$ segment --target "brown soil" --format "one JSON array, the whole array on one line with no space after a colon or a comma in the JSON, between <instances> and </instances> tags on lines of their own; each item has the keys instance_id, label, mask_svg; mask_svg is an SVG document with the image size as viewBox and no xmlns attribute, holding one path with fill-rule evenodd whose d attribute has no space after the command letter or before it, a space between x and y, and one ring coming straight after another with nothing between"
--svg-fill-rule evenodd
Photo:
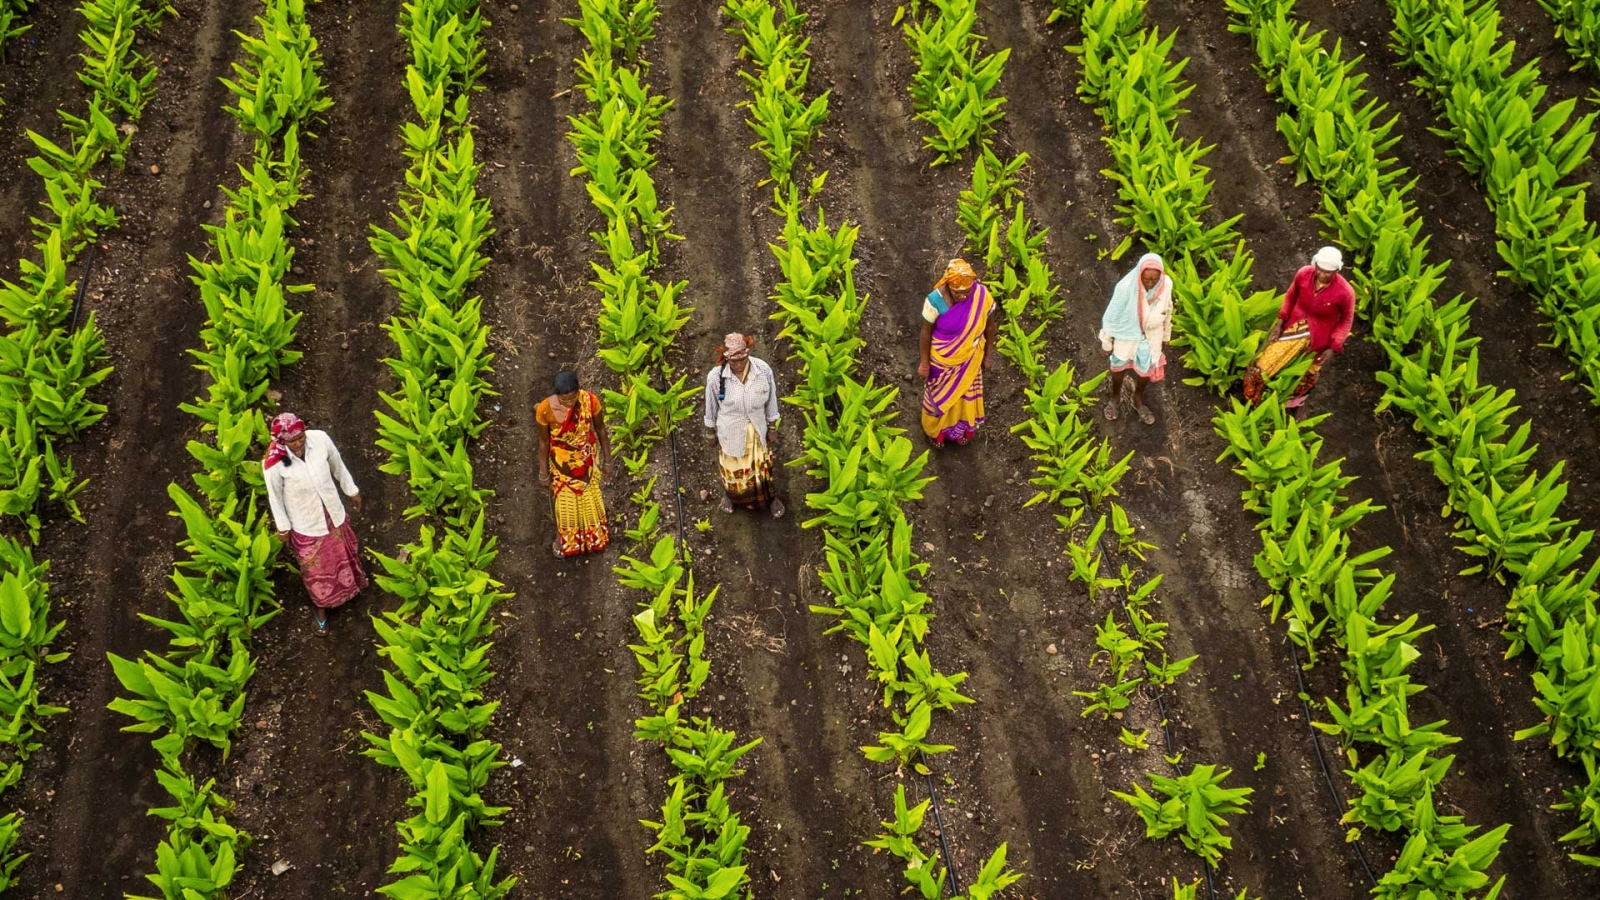
<instances>
[{"instance_id":1,"label":"brown soil","mask_svg":"<svg viewBox=\"0 0 1600 900\"><path fill-rule=\"evenodd\" d=\"M491 690L502 703L492 735L514 766L494 775L489 799L513 808L503 827L479 836L523 882L519 897L641 897L662 880L639 819L657 817L668 771L657 749L633 740L632 597L611 574L625 543L592 560L549 560L550 503L534 477L534 408L558 368L572 366L595 388L613 380L594 358L593 212L565 136L578 38L551 0L485 3L488 76L474 102L482 189L494 206L493 262L479 285L498 354L491 427L474 452L501 550L494 572L517 597L502 608ZM43 543L74 657L50 670L45 694L70 705L13 796L28 818L24 895L104 896L138 887L161 831L143 812L165 798L153 779L154 753L103 707L118 691L103 654L135 655L160 637L136 615L161 612L175 537L164 485L186 477L194 422L176 407L202 388L186 356L202 318L186 273L244 145L222 110L224 73L249 14L235 4L190 0L147 47L163 64L157 94L127 166L107 187L125 222L98 253L88 302L106 331L118 369L102 395L112 411L72 455L87 477L87 527L53 522ZM1051 509L1025 508L1031 464L1008 428L1020 420L1020 379L1001 365L990 378L990 421L974 444L930 459L937 481L912 513L936 610L929 648L941 669L969 671L976 705L941 717L934 737L959 749L934 761L946 836L964 879L1000 841L1027 876L1017 896L1169 897L1163 879L1198 877L1199 864L1177 844L1145 842L1136 816L1107 792L1165 767L1157 751L1131 755L1115 740L1121 726L1160 732L1154 705L1141 699L1119 723L1082 719L1072 690L1092 687L1093 627L1107 612L1068 583ZM763 738L733 796L752 831L749 860L760 896L897 897L901 876L861 844L888 814L897 777L859 754L883 725L858 644L822 631L819 533L799 528L810 479L791 469L780 478L789 518L719 514L714 451L695 417L677 435L684 516L697 558L697 586L721 586L709 641L714 673L700 705L743 738ZM1122 501L1155 541L1172 652L1203 657L1165 697L1185 761L1225 764L1258 792L1220 875L1225 885L1318 898L1358 898L1366 889L1320 776L1281 628L1266 623L1251 559L1259 544L1209 424L1214 398L1174 377L1154 394L1155 428L1125 418L1107 433L1136 458ZM1363 544L1392 543L1401 584L1391 608L1435 623L1417 715L1448 718L1464 741L1444 801L1477 823L1514 823L1505 861L1516 896L1586 896L1597 883L1549 850L1566 821L1544 808L1574 771L1509 734L1532 721L1526 661L1500 662L1499 589L1451 574L1462 565L1436 512L1441 495L1401 418L1375 417L1377 350L1357 341L1316 392L1328 447L1389 510L1365 523ZM328 0L309 8L335 106L304 153L313 195L297 209L297 268L318 291L297 297L305 358L282 378L283 404L333 431L363 488L362 540L385 554L416 535L403 482L380 472L374 430L391 344L380 328L396 307L366 242L369 224L386 222L404 175L397 131L410 116L393 7ZM237 895L298 898L367 895L384 879L409 791L400 775L361 756L360 730L377 724L361 692L381 683L368 616L388 606L375 590L336 616L328 639L313 636L298 584L279 581L286 611L260 634L245 726L228 761L204 758L255 838ZM860 223L858 286L871 294L862 369L901 385L900 419L914 431L917 297L962 242L954 209L968 166L929 170L908 102L908 53L883 2L813 4L813 86L833 90L832 118L812 157L832 171L824 197L831 221ZM686 240L668 248L662 279L688 278L695 314L679 338L677 362L697 381L724 331L750 331L785 385L797 377L770 321L777 221L744 117L734 37L710 4L665 0L651 57L654 86L677 101L664 122L656 181ZM1087 376L1103 364L1091 336L1106 292L1125 264L1098 256L1118 239L1097 119L1076 96L1069 30L1042 26L1047 3L995 0L982 6L979 29L1011 49L1002 148L1030 153L1028 209L1053 234L1048 258L1070 296L1067 317L1048 334L1052 361L1070 360ZM1385 67L1371 85L1404 116L1403 160L1422 176L1419 197L1453 198L1449 223L1427 221L1461 288L1475 292L1486 374L1531 399L1546 457L1570 459L1575 514L1594 521L1597 441L1590 412L1544 371L1525 296L1496 277L1491 223L1473 186L1426 128L1428 109ZM1152 12L1163 27L1176 26L1196 84L1185 134L1214 142L1218 213L1244 212L1261 285L1281 283L1317 242L1312 189L1293 185L1267 99L1219 8L1196 4ZM1381 46L1384 14L1303 3L1314 21ZM4 122L41 119L57 100L7 85ZM4 67L8 83L46 69L17 52ZM794 455L801 422L791 416L779 434L780 453ZM607 496L623 520L632 515L620 477ZM13 179L4 209L22 210L27 186ZM17 246L26 234L13 215L0 238ZM21 152L11 136L0 158L20 172ZM1376 867L1393 848L1375 840L1366 847ZM671 480L663 445L654 471ZM1320 672L1313 693L1336 687Z\"/></svg>"}]
</instances>

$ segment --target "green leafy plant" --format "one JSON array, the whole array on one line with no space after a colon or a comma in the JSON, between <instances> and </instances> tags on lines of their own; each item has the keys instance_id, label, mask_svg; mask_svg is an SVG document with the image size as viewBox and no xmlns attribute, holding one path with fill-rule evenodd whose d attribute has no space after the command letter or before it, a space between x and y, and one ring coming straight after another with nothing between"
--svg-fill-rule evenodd
<instances>
[{"instance_id":1,"label":"green leafy plant","mask_svg":"<svg viewBox=\"0 0 1600 900\"><path fill-rule=\"evenodd\" d=\"M1132 805L1145 822L1147 837L1161 839L1176 833L1187 847L1211 865L1219 864L1223 851L1231 848L1232 839L1220 830L1228 825L1228 818L1244 813L1254 789L1221 787L1232 771L1201 764L1187 774L1174 778L1148 774L1154 795L1135 782L1132 794L1114 791L1113 795Z\"/></svg>"}]
</instances>

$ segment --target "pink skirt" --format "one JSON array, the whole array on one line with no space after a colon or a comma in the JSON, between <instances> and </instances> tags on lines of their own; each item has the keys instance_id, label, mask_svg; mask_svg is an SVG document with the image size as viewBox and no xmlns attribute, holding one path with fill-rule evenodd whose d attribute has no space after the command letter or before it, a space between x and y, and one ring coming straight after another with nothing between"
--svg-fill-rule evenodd
<instances>
[{"instance_id":1,"label":"pink skirt","mask_svg":"<svg viewBox=\"0 0 1600 900\"><path fill-rule=\"evenodd\" d=\"M329 609L343 605L368 585L368 579L360 561L358 541L348 520L341 526L334 526L330 516L325 509L324 513L329 532L322 536L308 536L295 532L290 532L290 544L296 555L304 583L313 604L318 608Z\"/></svg>"}]
</instances>

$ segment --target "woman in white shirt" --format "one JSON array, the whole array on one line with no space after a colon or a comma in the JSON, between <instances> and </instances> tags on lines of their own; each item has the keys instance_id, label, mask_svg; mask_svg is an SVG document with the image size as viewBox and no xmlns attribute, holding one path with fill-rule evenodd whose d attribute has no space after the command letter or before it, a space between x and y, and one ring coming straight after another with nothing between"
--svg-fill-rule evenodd
<instances>
[{"instance_id":1,"label":"woman in white shirt","mask_svg":"<svg viewBox=\"0 0 1600 900\"><path fill-rule=\"evenodd\" d=\"M361 563L357 539L348 521L340 492L349 498L351 510L359 513L362 499L331 438L321 430L309 430L293 412L276 415L270 425L272 439L263 464L266 489L278 539L295 552L302 577L314 607L314 619L318 634L326 633L327 610L342 605L366 587L368 580Z\"/></svg>"},{"instance_id":2,"label":"woman in white shirt","mask_svg":"<svg viewBox=\"0 0 1600 900\"><path fill-rule=\"evenodd\" d=\"M784 515L785 507L775 494L770 439L779 419L778 388L771 367L764 361L749 355L754 340L744 334L727 334L723 347L718 349L718 363L706 376L704 425L714 430L719 446L719 465L725 492L721 505L723 512L732 513L736 504L756 510L769 504L774 518Z\"/></svg>"}]
</instances>

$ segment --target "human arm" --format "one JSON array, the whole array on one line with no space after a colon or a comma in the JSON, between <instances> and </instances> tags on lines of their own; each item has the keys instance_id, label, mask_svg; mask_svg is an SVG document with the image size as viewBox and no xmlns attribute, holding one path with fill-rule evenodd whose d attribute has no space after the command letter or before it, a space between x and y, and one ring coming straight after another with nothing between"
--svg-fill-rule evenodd
<instances>
[{"instance_id":1,"label":"human arm","mask_svg":"<svg viewBox=\"0 0 1600 900\"><path fill-rule=\"evenodd\" d=\"M361 499L359 490L343 461L336 445L331 439L326 439L327 447L327 461L330 473L337 483L341 491L350 501L351 508L359 514L361 507Z\"/></svg>"},{"instance_id":2,"label":"human arm","mask_svg":"<svg viewBox=\"0 0 1600 900\"><path fill-rule=\"evenodd\" d=\"M538 460L539 477L542 483L548 483L550 479L550 436L549 425L540 417L536 422L539 439Z\"/></svg>"},{"instance_id":3,"label":"human arm","mask_svg":"<svg viewBox=\"0 0 1600 900\"><path fill-rule=\"evenodd\" d=\"M718 395L718 387L722 367L718 366L708 373L705 386L705 405L704 426L715 433L716 426L720 411L720 399Z\"/></svg>"},{"instance_id":4,"label":"human arm","mask_svg":"<svg viewBox=\"0 0 1600 900\"><path fill-rule=\"evenodd\" d=\"M997 352L996 345L998 330L997 317L992 310L986 319L984 339L984 352L983 367L985 371L991 369Z\"/></svg>"},{"instance_id":5,"label":"human arm","mask_svg":"<svg viewBox=\"0 0 1600 900\"><path fill-rule=\"evenodd\" d=\"M770 366L766 366L768 379L770 387L764 406L765 418L769 425L775 427L781 416L779 401L779 388L776 376Z\"/></svg>"},{"instance_id":6,"label":"human arm","mask_svg":"<svg viewBox=\"0 0 1600 900\"><path fill-rule=\"evenodd\" d=\"M920 357L918 374L925 378L931 373L931 355L933 324L925 320L922 324L920 338Z\"/></svg>"},{"instance_id":7,"label":"human arm","mask_svg":"<svg viewBox=\"0 0 1600 900\"><path fill-rule=\"evenodd\" d=\"M264 481L270 510L274 523L276 537L286 544L290 530L288 515L282 494L282 486L280 480L271 468L264 468Z\"/></svg>"},{"instance_id":8,"label":"human arm","mask_svg":"<svg viewBox=\"0 0 1600 900\"><path fill-rule=\"evenodd\" d=\"M1355 311L1355 303L1353 291L1346 286L1340 299L1340 318L1330 337L1331 348L1336 352L1342 352L1345 344L1352 330Z\"/></svg>"},{"instance_id":9,"label":"human arm","mask_svg":"<svg viewBox=\"0 0 1600 900\"><path fill-rule=\"evenodd\" d=\"M604 413L604 406L597 396L596 401L596 409L594 415L594 424L602 460L608 465L611 459L611 448L607 426Z\"/></svg>"},{"instance_id":10,"label":"human arm","mask_svg":"<svg viewBox=\"0 0 1600 900\"><path fill-rule=\"evenodd\" d=\"M1292 280L1290 286L1286 292L1279 311L1267 336L1266 343L1270 343L1274 341L1281 335L1283 327L1288 323L1289 318L1300 301L1302 290L1302 269Z\"/></svg>"}]
</instances>

